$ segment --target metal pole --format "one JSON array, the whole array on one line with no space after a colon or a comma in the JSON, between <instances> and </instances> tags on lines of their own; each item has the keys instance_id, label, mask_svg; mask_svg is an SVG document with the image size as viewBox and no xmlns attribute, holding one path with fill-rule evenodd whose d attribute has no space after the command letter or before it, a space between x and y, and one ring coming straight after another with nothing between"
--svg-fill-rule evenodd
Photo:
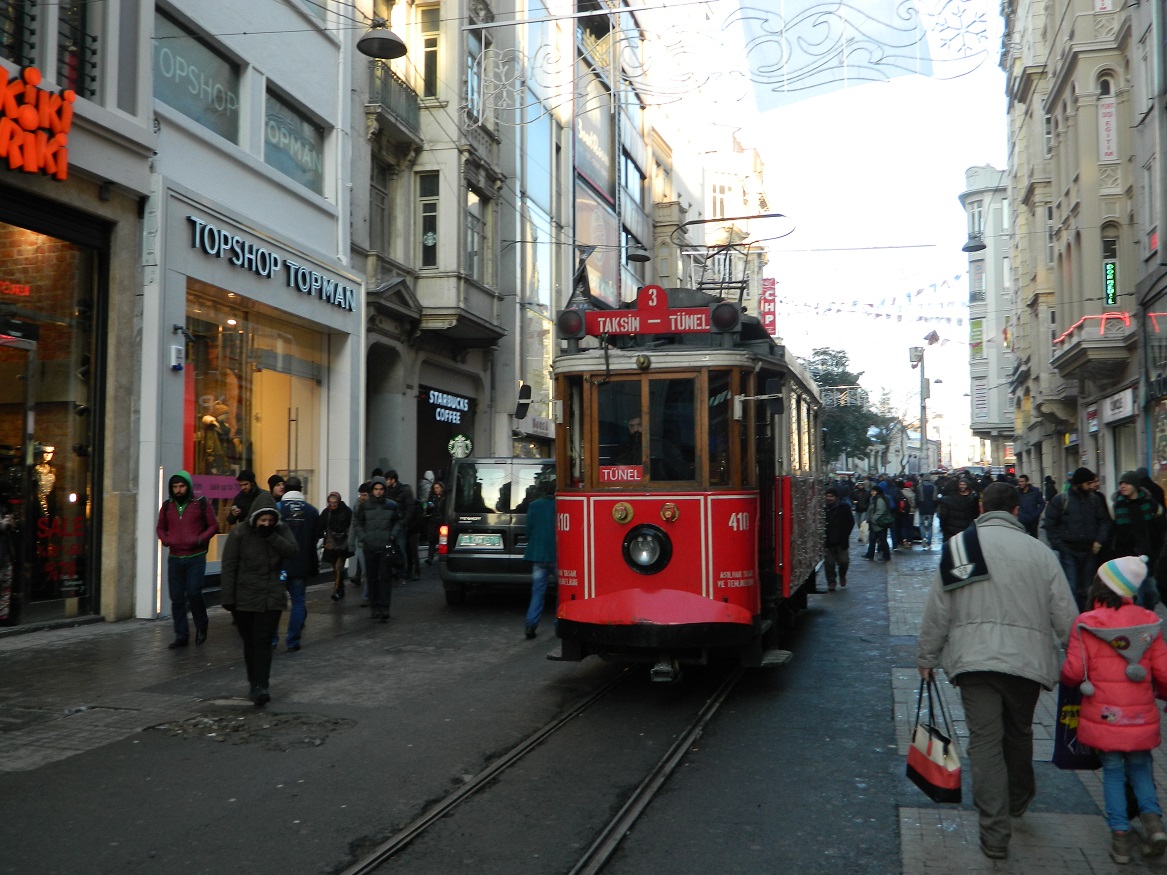
<instances>
[{"instance_id":1,"label":"metal pole","mask_svg":"<svg viewBox=\"0 0 1167 875\"><path fill-rule=\"evenodd\" d=\"M920 359L920 455L921 463L920 476L926 474L931 469L927 441L926 401L928 397L928 385L925 374L925 357L922 351Z\"/></svg>"}]
</instances>

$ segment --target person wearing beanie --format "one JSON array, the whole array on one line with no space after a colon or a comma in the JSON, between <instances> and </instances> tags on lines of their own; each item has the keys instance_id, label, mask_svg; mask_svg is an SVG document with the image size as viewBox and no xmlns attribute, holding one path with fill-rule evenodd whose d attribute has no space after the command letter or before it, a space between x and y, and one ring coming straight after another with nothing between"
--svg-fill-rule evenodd
<instances>
[{"instance_id":1,"label":"person wearing beanie","mask_svg":"<svg viewBox=\"0 0 1167 875\"><path fill-rule=\"evenodd\" d=\"M1061 673L1061 682L1081 689L1082 697L1078 728L1079 741L1098 750L1103 767L1103 789L1106 820L1112 834L1110 855L1116 864L1130 863L1135 836L1131 831L1126 792L1127 782L1133 790L1144 830L1143 853L1145 857L1161 857L1167 849L1167 838L1152 772L1152 750L1161 744L1160 723L1155 690L1167 691L1167 651L1158 614L1134 604L1134 598L1147 575L1146 556L1124 556L1102 563L1088 592L1090 608L1075 620Z\"/></svg>"},{"instance_id":2,"label":"person wearing beanie","mask_svg":"<svg viewBox=\"0 0 1167 875\"><path fill-rule=\"evenodd\" d=\"M1164 542L1164 511L1149 492L1139 485L1142 478L1136 471L1128 471L1121 475L1118 489L1113 498L1113 525L1110 546L1110 556L1159 556ZM1154 577L1148 576L1136 600L1139 606L1152 609L1159 599Z\"/></svg>"},{"instance_id":3,"label":"person wearing beanie","mask_svg":"<svg viewBox=\"0 0 1167 875\"><path fill-rule=\"evenodd\" d=\"M284 562L285 581L291 604L287 626L285 643L288 652L295 653L301 649L301 637L307 614L306 593L308 579L313 578L320 572L316 544L319 538L319 511L305 499L301 478L292 475L285 482L286 490L279 503L280 518L291 532L298 545L297 554Z\"/></svg>"},{"instance_id":4,"label":"person wearing beanie","mask_svg":"<svg viewBox=\"0 0 1167 875\"><path fill-rule=\"evenodd\" d=\"M227 537L222 557L220 598L222 607L233 614L236 627L243 643L243 652L252 701L261 708L270 701L269 685L272 660L272 642L276 635L281 614L288 596L280 573L284 563L297 555L297 543L287 526L282 522L273 495L261 492L254 501L248 518L233 528Z\"/></svg>"},{"instance_id":5,"label":"person wearing beanie","mask_svg":"<svg viewBox=\"0 0 1167 875\"><path fill-rule=\"evenodd\" d=\"M211 540L218 532L218 520L210 503L204 496L195 496L192 478L184 469L171 476L168 482L169 496L161 505L155 531L162 545L168 549L167 576L175 638L168 649L182 648L189 644L188 604L196 631L196 645L206 641L209 625L203 591L208 547Z\"/></svg>"},{"instance_id":6,"label":"person wearing beanie","mask_svg":"<svg viewBox=\"0 0 1167 875\"><path fill-rule=\"evenodd\" d=\"M255 472L249 469L242 469L236 477L239 487L239 491L234 498L231 507L228 512L227 521L229 526L233 526L246 518L249 514L252 503L261 490L257 485Z\"/></svg>"},{"instance_id":7,"label":"person wearing beanie","mask_svg":"<svg viewBox=\"0 0 1167 875\"><path fill-rule=\"evenodd\" d=\"M268 479L268 488L276 502L278 503L282 497L285 491L285 478L278 474L273 474Z\"/></svg>"},{"instance_id":8,"label":"person wearing beanie","mask_svg":"<svg viewBox=\"0 0 1167 875\"><path fill-rule=\"evenodd\" d=\"M410 486L399 481L396 469L390 469L385 472L386 498L396 504L401 521L398 545L406 558L406 565L402 572L403 579L412 580L419 580L419 541L421 521L421 507Z\"/></svg>"},{"instance_id":9,"label":"person wearing beanie","mask_svg":"<svg viewBox=\"0 0 1167 875\"><path fill-rule=\"evenodd\" d=\"M945 542L940 565L926 600L917 644L917 667L922 679L934 680L937 666L959 690L969 732L967 753L971 769L974 805L978 808L981 851L992 860L1007 858L1013 818L1023 815L1037 791L1033 760L1033 716L1042 689L1052 690L1058 681L1062 645L1067 641L1076 611L1058 559L1046 545L1029 536L1017 518L1019 499L1017 487L998 481L987 486L983 495L983 512L969 528Z\"/></svg>"},{"instance_id":10,"label":"person wearing beanie","mask_svg":"<svg viewBox=\"0 0 1167 875\"><path fill-rule=\"evenodd\" d=\"M1098 492L1099 479L1089 468L1081 467L1073 472L1070 479L1071 487L1068 491L1057 495L1047 504L1042 525L1050 546L1057 554L1080 611L1087 609L1086 592L1091 584L1100 559L1099 554L1110 538L1112 522L1106 501Z\"/></svg>"},{"instance_id":11,"label":"person wearing beanie","mask_svg":"<svg viewBox=\"0 0 1167 875\"><path fill-rule=\"evenodd\" d=\"M849 554L850 536L854 526L854 518L850 510L840 499L840 489L833 486L825 489L824 561L828 592L835 592L837 583L845 588L847 584L847 574L849 567Z\"/></svg>"},{"instance_id":12,"label":"person wearing beanie","mask_svg":"<svg viewBox=\"0 0 1167 875\"><path fill-rule=\"evenodd\" d=\"M399 546L400 516L396 503L386 497L386 479L376 475L371 481L369 498L355 508L353 525L354 531L362 544L365 556L365 568L372 619L385 623L391 618L390 612L392 589L395 576L405 561Z\"/></svg>"}]
</instances>

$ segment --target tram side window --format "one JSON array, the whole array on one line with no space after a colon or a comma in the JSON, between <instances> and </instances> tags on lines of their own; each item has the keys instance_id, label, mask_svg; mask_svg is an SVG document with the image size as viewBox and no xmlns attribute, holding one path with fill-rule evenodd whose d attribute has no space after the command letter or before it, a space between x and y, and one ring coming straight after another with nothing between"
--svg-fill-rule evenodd
<instances>
[{"instance_id":1,"label":"tram side window","mask_svg":"<svg viewBox=\"0 0 1167 875\"><path fill-rule=\"evenodd\" d=\"M653 379L649 381L649 414L650 476L653 481L695 480L696 434L695 379Z\"/></svg>"},{"instance_id":2,"label":"tram side window","mask_svg":"<svg viewBox=\"0 0 1167 875\"><path fill-rule=\"evenodd\" d=\"M599 438L598 465L643 465L641 439L643 423L641 409L641 385L638 379L629 381L613 381L600 385L598 390Z\"/></svg>"},{"instance_id":3,"label":"tram side window","mask_svg":"<svg viewBox=\"0 0 1167 875\"><path fill-rule=\"evenodd\" d=\"M709 456L708 460L710 484L724 485L729 483L731 473L730 450L730 439L732 408L731 378L729 372L711 372L709 378L709 421L708 440Z\"/></svg>"}]
</instances>

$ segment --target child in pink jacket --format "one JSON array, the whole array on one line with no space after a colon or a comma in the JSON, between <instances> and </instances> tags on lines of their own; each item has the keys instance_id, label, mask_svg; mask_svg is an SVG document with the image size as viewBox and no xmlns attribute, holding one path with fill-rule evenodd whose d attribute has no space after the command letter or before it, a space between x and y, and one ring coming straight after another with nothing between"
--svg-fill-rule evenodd
<instances>
[{"instance_id":1,"label":"child in pink jacket","mask_svg":"<svg viewBox=\"0 0 1167 875\"><path fill-rule=\"evenodd\" d=\"M1103 784L1107 823L1112 831L1110 854L1115 863L1130 863L1133 842L1124 786L1129 780L1137 800L1146 838L1143 850L1145 857L1160 857L1167 848L1167 842L1152 774L1152 749L1160 745L1160 718L1154 698L1167 694L1167 652L1158 615L1132 602L1147 573L1145 557L1128 556L1103 563L1087 593L1087 603L1094 606L1075 620L1061 673L1062 683L1081 687L1082 701L1078 729L1079 741L1098 750L1103 766Z\"/></svg>"}]
</instances>

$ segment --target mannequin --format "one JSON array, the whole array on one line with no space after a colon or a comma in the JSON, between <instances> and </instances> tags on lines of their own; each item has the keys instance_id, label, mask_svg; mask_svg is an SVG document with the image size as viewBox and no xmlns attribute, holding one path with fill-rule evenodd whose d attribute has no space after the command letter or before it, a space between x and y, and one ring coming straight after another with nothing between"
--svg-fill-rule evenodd
<instances>
[{"instance_id":1,"label":"mannequin","mask_svg":"<svg viewBox=\"0 0 1167 875\"><path fill-rule=\"evenodd\" d=\"M51 463L56 447L46 446L42 448L42 461L35 466L34 472L41 515L46 517L50 515L49 499L55 484L55 473Z\"/></svg>"}]
</instances>

